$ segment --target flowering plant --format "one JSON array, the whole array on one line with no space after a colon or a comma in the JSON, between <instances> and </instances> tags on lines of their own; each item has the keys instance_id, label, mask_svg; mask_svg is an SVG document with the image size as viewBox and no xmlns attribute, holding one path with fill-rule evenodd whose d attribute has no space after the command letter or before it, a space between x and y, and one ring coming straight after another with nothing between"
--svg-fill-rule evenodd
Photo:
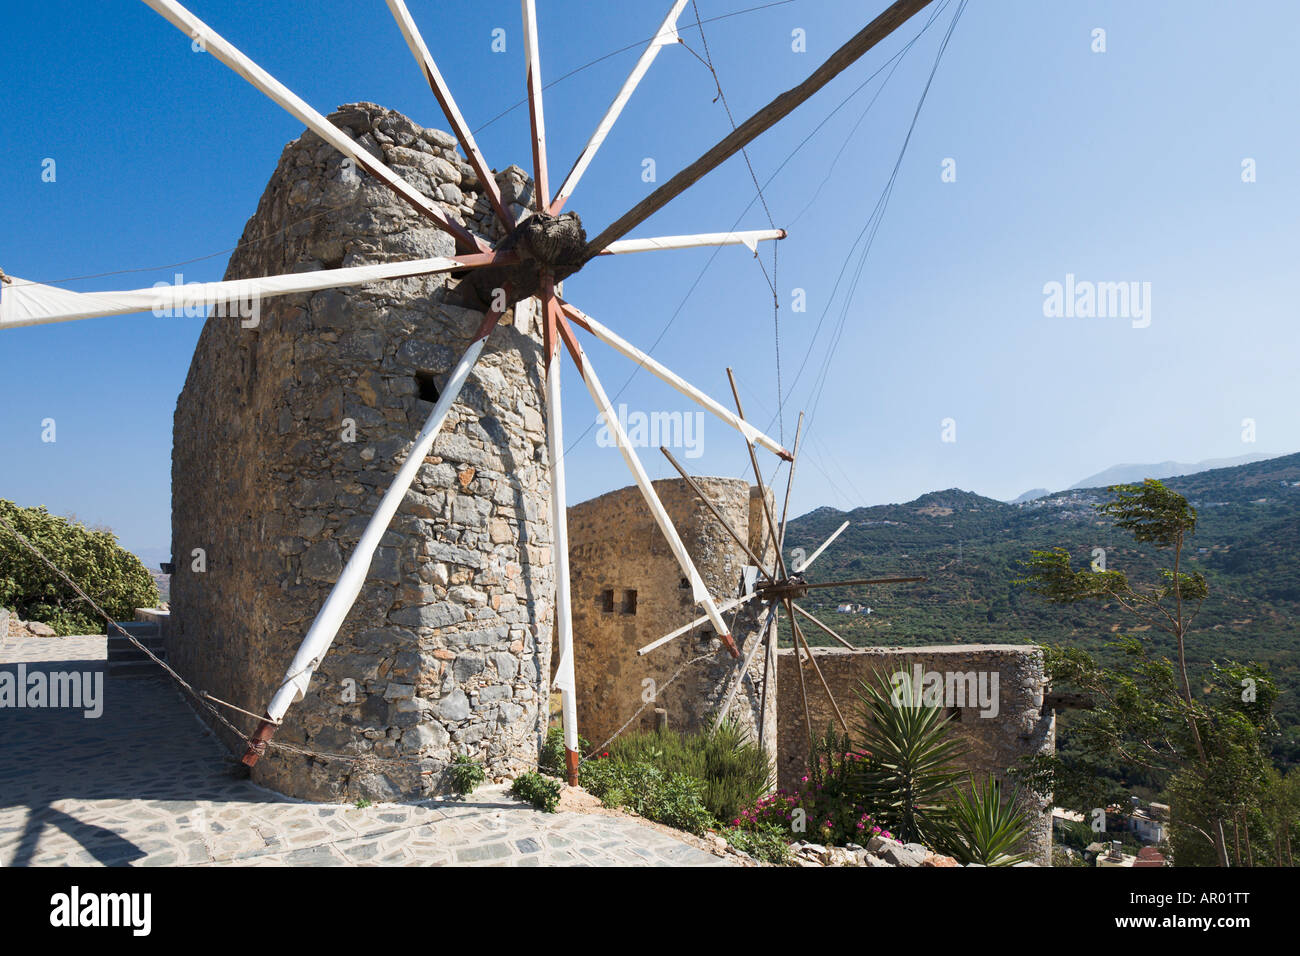
<instances>
[{"instance_id":1,"label":"flowering plant","mask_svg":"<svg viewBox=\"0 0 1300 956\"><path fill-rule=\"evenodd\" d=\"M873 836L892 837L891 833L877 822L871 808L865 805L854 792L853 777L857 769L871 758L868 753L850 748L847 738L837 738L829 729L824 739L815 742L814 755L809 774L802 777L794 790L781 789L756 801L752 806L742 809L732 823L732 827L751 830L781 830L793 840L808 839L828 845L865 844Z\"/></svg>"}]
</instances>

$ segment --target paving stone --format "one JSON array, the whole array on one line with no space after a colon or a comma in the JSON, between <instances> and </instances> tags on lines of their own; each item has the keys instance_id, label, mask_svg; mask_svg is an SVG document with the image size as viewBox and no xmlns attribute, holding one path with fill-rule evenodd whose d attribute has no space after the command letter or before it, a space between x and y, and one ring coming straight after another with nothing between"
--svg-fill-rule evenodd
<instances>
[{"instance_id":1,"label":"paving stone","mask_svg":"<svg viewBox=\"0 0 1300 956\"><path fill-rule=\"evenodd\" d=\"M107 682L105 712L96 720L57 710L0 711L0 866L84 866L505 865L529 866L734 865L631 818L567 813L544 814L510 797L504 784L483 786L468 800L441 799L409 804L384 804L362 810L347 805L299 803L229 776L231 757L198 721L174 686L164 680L136 678ZM58 661L82 661L79 669L102 668L107 649L104 636L53 639L31 638L0 644L0 667L21 662L56 670Z\"/></svg>"}]
</instances>

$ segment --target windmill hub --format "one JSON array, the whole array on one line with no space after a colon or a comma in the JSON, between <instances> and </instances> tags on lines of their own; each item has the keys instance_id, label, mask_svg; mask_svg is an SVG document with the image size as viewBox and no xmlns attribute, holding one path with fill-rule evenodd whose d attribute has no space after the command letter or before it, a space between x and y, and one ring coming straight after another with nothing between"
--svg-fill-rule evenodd
<instances>
[{"instance_id":1,"label":"windmill hub","mask_svg":"<svg viewBox=\"0 0 1300 956\"><path fill-rule=\"evenodd\" d=\"M800 574L793 574L786 578L777 580L765 585L759 585L756 589L761 599L767 602L801 599L807 595L808 589L807 581Z\"/></svg>"},{"instance_id":2,"label":"windmill hub","mask_svg":"<svg viewBox=\"0 0 1300 956\"><path fill-rule=\"evenodd\" d=\"M535 260L540 267L555 273L576 271L583 263L586 244L586 233L577 214L569 211L556 217L544 212L535 212L521 222L503 244L503 248L513 248L522 258Z\"/></svg>"},{"instance_id":3,"label":"windmill hub","mask_svg":"<svg viewBox=\"0 0 1300 956\"><path fill-rule=\"evenodd\" d=\"M512 289L511 302L517 301L539 293L542 273L550 273L557 282L578 271L587 261L586 247L587 239L580 217L572 211L556 216L542 211L534 211L520 222L496 247L498 252L512 251L518 254L520 262L506 267L491 267L475 270L470 277L485 302L493 289L508 285Z\"/></svg>"}]
</instances>

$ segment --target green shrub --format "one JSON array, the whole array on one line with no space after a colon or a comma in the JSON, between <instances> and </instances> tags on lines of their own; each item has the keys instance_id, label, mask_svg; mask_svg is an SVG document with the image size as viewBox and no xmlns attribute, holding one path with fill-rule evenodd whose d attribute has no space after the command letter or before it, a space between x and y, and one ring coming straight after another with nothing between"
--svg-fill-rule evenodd
<instances>
[{"instance_id":1,"label":"green shrub","mask_svg":"<svg viewBox=\"0 0 1300 956\"><path fill-rule=\"evenodd\" d=\"M768 756L733 724L726 724L714 731L691 733L645 731L632 733L613 742L607 751L580 764L579 783L607 806L628 809L648 819L694 833L702 833L736 817L741 806L750 805L771 786L772 770ZM562 778L565 774L565 751L561 729L551 728L538 758L541 772ZM590 743L579 737L580 753L590 751Z\"/></svg>"},{"instance_id":2,"label":"green shrub","mask_svg":"<svg viewBox=\"0 0 1300 956\"><path fill-rule=\"evenodd\" d=\"M75 521L52 515L44 507L22 508L0 498L0 514L116 620L133 620L136 607L156 607L160 597L154 579L137 557L121 548L111 531L90 529ZM20 619L46 623L61 635L104 632L105 622L64 581L34 555L6 529L0 526L0 607L10 608Z\"/></svg>"},{"instance_id":3,"label":"green shrub","mask_svg":"<svg viewBox=\"0 0 1300 956\"><path fill-rule=\"evenodd\" d=\"M1061 845L1080 851L1085 850L1089 845L1098 840L1098 836L1085 821L1066 821L1057 833L1056 842Z\"/></svg>"},{"instance_id":4,"label":"green shrub","mask_svg":"<svg viewBox=\"0 0 1300 956\"><path fill-rule=\"evenodd\" d=\"M486 776L483 766L466 755L457 753L448 769L453 787L457 793L463 796L470 794L485 780Z\"/></svg>"},{"instance_id":5,"label":"green shrub","mask_svg":"<svg viewBox=\"0 0 1300 956\"><path fill-rule=\"evenodd\" d=\"M640 731L619 738L610 744L607 760L628 767L644 764L658 768L666 777L675 774L693 778L702 784L701 800L717 823L726 824L736 818L742 807L749 806L771 788L773 776L771 762L763 749L752 742L747 733L732 722L726 722L717 729L693 733Z\"/></svg>"},{"instance_id":6,"label":"green shrub","mask_svg":"<svg viewBox=\"0 0 1300 956\"><path fill-rule=\"evenodd\" d=\"M731 846L759 861L781 865L789 863L792 856L786 831L773 827L755 829L727 828L722 834Z\"/></svg>"},{"instance_id":7,"label":"green shrub","mask_svg":"<svg viewBox=\"0 0 1300 956\"><path fill-rule=\"evenodd\" d=\"M695 834L702 834L717 824L704 802L704 785L700 780L682 773L664 771L648 762L625 764L609 758L600 758L582 763L581 784L607 806L626 808L650 820Z\"/></svg>"},{"instance_id":8,"label":"green shrub","mask_svg":"<svg viewBox=\"0 0 1300 956\"><path fill-rule=\"evenodd\" d=\"M528 772L513 780L509 793L531 804L538 809L548 813L555 812L558 807L561 790L561 785L559 781L537 772Z\"/></svg>"},{"instance_id":9,"label":"green shrub","mask_svg":"<svg viewBox=\"0 0 1300 956\"><path fill-rule=\"evenodd\" d=\"M539 756L539 769L542 773L563 779L567 776L567 771L565 755L564 737L562 729L553 727L549 729L545 742L542 747ZM587 740L579 735L578 740L578 751L580 755L588 753L591 745Z\"/></svg>"},{"instance_id":10,"label":"green shrub","mask_svg":"<svg viewBox=\"0 0 1300 956\"><path fill-rule=\"evenodd\" d=\"M1052 848L1051 867L1088 867L1087 863L1080 852L1059 845Z\"/></svg>"}]
</instances>

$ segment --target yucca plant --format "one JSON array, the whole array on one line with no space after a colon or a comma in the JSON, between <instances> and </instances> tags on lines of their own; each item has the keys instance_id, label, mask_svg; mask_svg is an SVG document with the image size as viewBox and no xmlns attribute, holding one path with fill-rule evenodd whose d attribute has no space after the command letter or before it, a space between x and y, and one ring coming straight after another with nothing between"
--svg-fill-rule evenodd
<instances>
[{"instance_id":1,"label":"yucca plant","mask_svg":"<svg viewBox=\"0 0 1300 956\"><path fill-rule=\"evenodd\" d=\"M877 672L873 681L860 681L857 693L859 700L855 738L870 755L853 775L853 783L863 803L872 809L877 821L904 842L931 843L941 832L946 811L943 798L961 776L954 763L965 751L964 745L950 737L947 719L939 707L925 706L915 695L910 679L893 680Z\"/></svg>"},{"instance_id":2,"label":"yucca plant","mask_svg":"<svg viewBox=\"0 0 1300 956\"><path fill-rule=\"evenodd\" d=\"M988 867L1007 866L1029 859L1029 855L1015 850L1028 833L1027 817L1018 805L1019 790L1013 791L1009 798L1003 801L1000 783L991 776L987 777L982 785L977 785L972 775L969 781L969 792L954 787L949 796L948 814L936 841L937 847L962 863L977 863Z\"/></svg>"}]
</instances>

